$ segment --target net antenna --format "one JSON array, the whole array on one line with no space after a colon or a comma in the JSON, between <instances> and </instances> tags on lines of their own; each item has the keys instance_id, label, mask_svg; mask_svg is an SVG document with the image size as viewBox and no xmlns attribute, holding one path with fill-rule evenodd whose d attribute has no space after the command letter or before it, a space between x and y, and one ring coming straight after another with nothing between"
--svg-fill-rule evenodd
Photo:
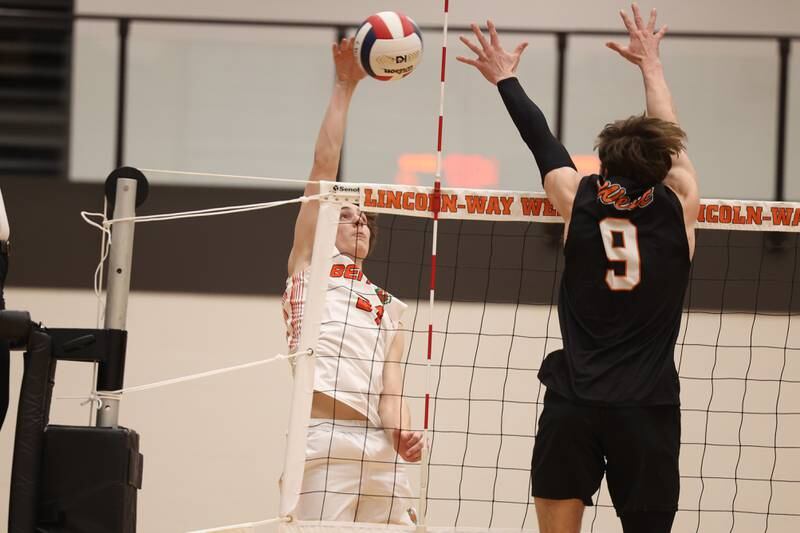
<instances>
[{"instance_id":1,"label":"net antenna","mask_svg":"<svg viewBox=\"0 0 800 533\"><path fill-rule=\"evenodd\" d=\"M426 369L426 388L423 424L423 434L424 446L422 452L420 480L418 525L417 531L421 533L427 531L427 495L428 495L430 451L428 447L429 439L429 424L431 369L431 364L433 344L433 321L435 304L437 240L438 236L443 150L444 106L446 82L446 57L448 34L449 12L449 0L443 0L443 23L441 56L439 112L437 127L437 152L432 210L433 216L431 257L431 270L429 290L429 302L430 320L428 326L428 331Z\"/></svg>"}]
</instances>

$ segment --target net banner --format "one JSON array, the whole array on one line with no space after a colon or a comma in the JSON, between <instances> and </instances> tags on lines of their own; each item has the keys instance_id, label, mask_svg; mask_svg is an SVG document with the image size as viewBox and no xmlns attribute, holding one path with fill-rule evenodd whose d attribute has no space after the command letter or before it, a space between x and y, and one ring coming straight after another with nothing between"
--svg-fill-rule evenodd
<instances>
[{"instance_id":1,"label":"net banner","mask_svg":"<svg viewBox=\"0 0 800 533\"><path fill-rule=\"evenodd\" d=\"M560 223L564 221L544 193L477 189L454 189L444 188L437 194L433 187L327 182L321 191L334 199L358 203L363 210L370 212L431 218L438 206L440 219ZM702 199L696 226L701 229L757 231L796 232L800 223L800 203L714 199ZM612 192L611 200L622 202L631 201L624 195L624 191Z\"/></svg>"}]
</instances>

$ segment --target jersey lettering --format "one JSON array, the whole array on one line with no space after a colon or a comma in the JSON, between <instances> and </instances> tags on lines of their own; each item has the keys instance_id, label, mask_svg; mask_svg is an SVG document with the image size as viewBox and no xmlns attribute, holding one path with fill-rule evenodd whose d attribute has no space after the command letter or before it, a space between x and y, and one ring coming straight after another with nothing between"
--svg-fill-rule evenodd
<instances>
[{"instance_id":1,"label":"jersey lettering","mask_svg":"<svg viewBox=\"0 0 800 533\"><path fill-rule=\"evenodd\" d=\"M364 274L359 268L359 267L353 264L333 264L330 273L330 277L335 278L343 278L356 281L360 281L364 278ZM369 284L368 279L367 282Z\"/></svg>"},{"instance_id":2,"label":"jersey lettering","mask_svg":"<svg viewBox=\"0 0 800 533\"><path fill-rule=\"evenodd\" d=\"M615 218L608 217L600 221L599 225L605 250L608 260L613 266L607 270L605 279L607 286L613 291L630 291L640 284L641 278L641 264L638 240L638 232L636 227L629 219Z\"/></svg>"},{"instance_id":3,"label":"jersey lettering","mask_svg":"<svg viewBox=\"0 0 800 533\"><path fill-rule=\"evenodd\" d=\"M375 323L380 326L384 315L384 306L380 305L373 307L372 305L366 298L359 296L356 301L356 308L366 312L372 312L374 308L376 314Z\"/></svg>"}]
</instances>

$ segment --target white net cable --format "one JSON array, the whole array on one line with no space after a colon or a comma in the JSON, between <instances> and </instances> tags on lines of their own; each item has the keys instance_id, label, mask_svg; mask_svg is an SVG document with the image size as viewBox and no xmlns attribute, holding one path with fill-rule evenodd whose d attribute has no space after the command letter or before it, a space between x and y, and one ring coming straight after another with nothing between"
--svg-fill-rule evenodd
<instances>
[{"instance_id":1,"label":"white net cable","mask_svg":"<svg viewBox=\"0 0 800 533\"><path fill-rule=\"evenodd\" d=\"M303 186L308 183L312 183L312 180L257 176L207 172L191 171L175 170L155 169L141 168L141 172L147 172L157 174L193 177L209 177L236 180L241 180L256 181L272 183L284 183L295 184L299 186Z\"/></svg>"},{"instance_id":2,"label":"white net cable","mask_svg":"<svg viewBox=\"0 0 800 533\"><path fill-rule=\"evenodd\" d=\"M74 400L95 401L105 399L115 399L120 395L127 393L140 392L161 388L167 386L194 381L228 373L249 369L280 361L293 360L301 355L311 355L311 350L305 353L283 354L278 354L269 358L189 375L173 378L152 383L128 387L114 391L106 391L100 392L94 391L90 396L59 396L55 399L62 400Z\"/></svg>"},{"instance_id":3,"label":"white net cable","mask_svg":"<svg viewBox=\"0 0 800 533\"><path fill-rule=\"evenodd\" d=\"M129 217L107 220L108 204L105 199L102 213L83 211L79 214L85 222L101 231L101 246L100 257L93 278L93 286L97 301L97 328L99 328L103 306L102 289L103 267L109 256L112 242L111 227L114 223L127 222L156 222L226 215L268 209L296 203L302 203L317 199L321 195L310 195L287 200L240 205L144 216ZM111 391L100 394L96 391L97 371L97 363L93 365L93 375L88 396L60 396L55 399L82 399L84 404L94 404L99 410L103 398L112 399L125 392L148 390L182 382L195 380L273 362L278 360L295 358L295 355L278 355L269 359L232 367L174 379L117 391ZM90 409L89 423L92 424L94 409ZM95 222L92 218L99 218L101 222Z\"/></svg>"},{"instance_id":4,"label":"white net cable","mask_svg":"<svg viewBox=\"0 0 800 533\"><path fill-rule=\"evenodd\" d=\"M181 212L121 218L117 219L106 219L105 214L82 211L81 216L86 223L108 234L110 226L116 223L133 221L137 223L148 222L155 222L226 215L260 210L298 203L302 203L317 199L320 195L304 196L287 200L213 208ZM93 222L92 217L101 218L101 223Z\"/></svg>"},{"instance_id":5,"label":"white net cable","mask_svg":"<svg viewBox=\"0 0 800 533\"><path fill-rule=\"evenodd\" d=\"M279 523L288 521L288 519L282 518L274 518L253 522L249 522L224 526L216 528L196 530L190 531L186 533L254 533L254 528L261 526Z\"/></svg>"}]
</instances>

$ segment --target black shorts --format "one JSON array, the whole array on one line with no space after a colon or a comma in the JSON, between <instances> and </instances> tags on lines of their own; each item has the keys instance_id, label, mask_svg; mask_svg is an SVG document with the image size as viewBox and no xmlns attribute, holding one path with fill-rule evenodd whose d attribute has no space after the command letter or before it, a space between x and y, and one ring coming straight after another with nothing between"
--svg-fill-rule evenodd
<instances>
[{"instance_id":1,"label":"black shorts","mask_svg":"<svg viewBox=\"0 0 800 533\"><path fill-rule=\"evenodd\" d=\"M553 499L579 498L587 505L592 505L591 497L599 489L604 472L607 477L607 484L617 514L647 511L673 512L677 510L679 491L680 410L678 406L598 406L575 403L549 390L546 393L534 446L532 465L532 493L534 497Z\"/></svg>"}]
</instances>

